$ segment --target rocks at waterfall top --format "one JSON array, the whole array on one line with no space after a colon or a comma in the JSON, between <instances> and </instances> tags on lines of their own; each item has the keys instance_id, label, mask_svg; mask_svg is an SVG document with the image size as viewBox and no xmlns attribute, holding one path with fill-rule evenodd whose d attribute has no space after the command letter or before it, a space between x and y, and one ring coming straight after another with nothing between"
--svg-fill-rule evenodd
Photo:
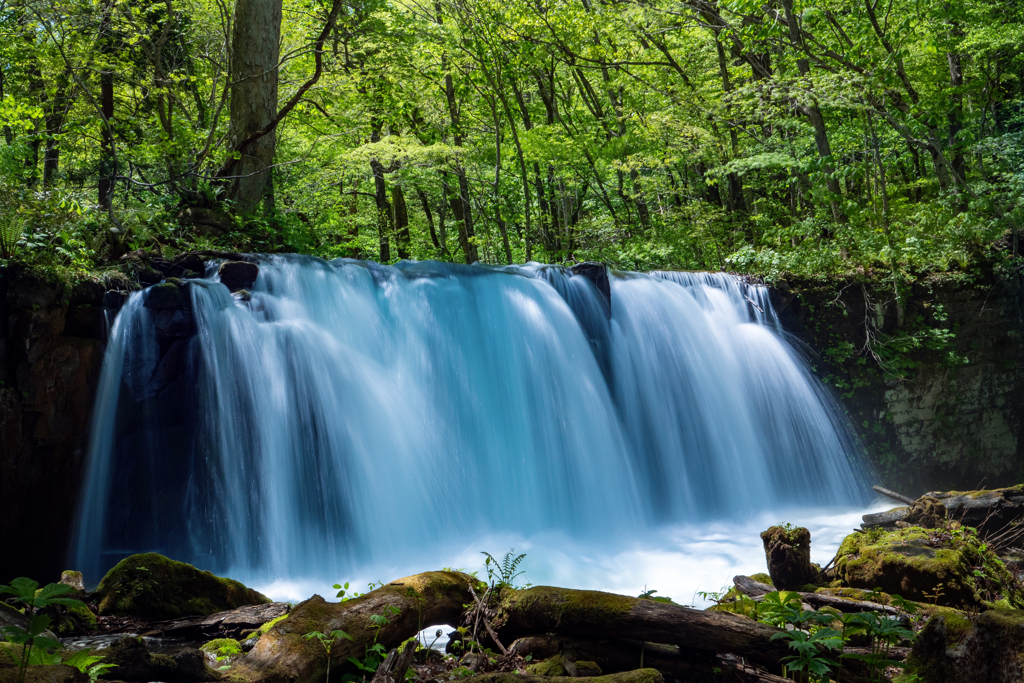
<instances>
[{"instance_id":1,"label":"rocks at waterfall top","mask_svg":"<svg viewBox=\"0 0 1024 683\"><path fill-rule=\"evenodd\" d=\"M221 283L225 285L232 292L250 289L257 279L259 272L259 268L258 264L241 261L225 261L219 268L219 275Z\"/></svg>"},{"instance_id":2,"label":"rocks at waterfall top","mask_svg":"<svg viewBox=\"0 0 1024 683\"><path fill-rule=\"evenodd\" d=\"M809 531L804 527L773 526L761 534L770 576L775 587L780 590L794 590L814 581L820 572L820 567L810 562L810 552L811 536Z\"/></svg>"},{"instance_id":3,"label":"rocks at waterfall top","mask_svg":"<svg viewBox=\"0 0 1024 683\"><path fill-rule=\"evenodd\" d=\"M203 616L248 605L270 603L270 599L236 581L219 577L184 563L172 560L156 553L146 553L131 556L121 561L103 577L93 597L98 602L100 615L133 616L148 620L176 619L193 616Z\"/></svg>"}]
</instances>

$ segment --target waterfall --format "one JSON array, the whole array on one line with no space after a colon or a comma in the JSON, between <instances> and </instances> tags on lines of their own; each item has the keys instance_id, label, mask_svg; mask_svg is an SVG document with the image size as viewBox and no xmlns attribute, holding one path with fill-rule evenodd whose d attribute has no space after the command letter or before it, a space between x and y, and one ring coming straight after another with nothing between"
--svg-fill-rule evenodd
<instances>
[{"instance_id":1,"label":"waterfall","mask_svg":"<svg viewBox=\"0 0 1024 683\"><path fill-rule=\"evenodd\" d=\"M230 294L214 273L187 284L194 333L171 341L154 334L157 312L145 306L146 291L132 295L115 321L103 369L73 552L75 566L96 577L128 553L154 551L216 571L244 568L248 576L340 575L355 566L408 550L504 529L527 533L555 530L597 543L667 523L715 519L788 505L848 505L864 501L859 452L835 402L782 332L765 290L720 273L610 273L610 299L591 279L554 266L489 267L405 262L392 266L344 259L328 262L309 257L266 256L250 297Z\"/></svg>"}]
</instances>

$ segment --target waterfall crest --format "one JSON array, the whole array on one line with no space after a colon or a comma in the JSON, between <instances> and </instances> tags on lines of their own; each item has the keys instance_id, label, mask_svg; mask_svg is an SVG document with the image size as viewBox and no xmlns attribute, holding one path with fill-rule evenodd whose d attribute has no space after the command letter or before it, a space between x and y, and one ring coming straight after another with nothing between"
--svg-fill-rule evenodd
<instances>
[{"instance_id":1,"label":"waterfall crest","mask_svg":"<svg viewBox=\"0 0 1024 683\"><path fill-rule=\"evenodd\" d=\"M76 565L96 577L130 552L154 551L216 571L244 567L250 576L339 575L348 568L408 549L501 529L530 533L554 529L594 541L665 523L758 511L780 504L837 505L863 501L858 448L846 429L837 405L783 336L765 290L720 273L613 273L609 300L592 280L559 267L537 265L500 268L405 262L392 266L341 259L329 263L309 257L265 256L250 301L230 294L214 275L188 283L194 333L170 343L153 334L155 312L144 305L145 293L133 294L115 322L101 380L73 556Z\"/></svg>"}]
</instances>

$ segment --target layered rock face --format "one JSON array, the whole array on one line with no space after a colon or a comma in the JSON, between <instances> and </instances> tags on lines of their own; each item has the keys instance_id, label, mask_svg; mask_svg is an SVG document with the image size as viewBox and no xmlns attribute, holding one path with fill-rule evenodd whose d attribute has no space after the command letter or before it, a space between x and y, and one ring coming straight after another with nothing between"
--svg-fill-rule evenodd
<instances>
[{"instance_id":1,"label":"layered rock face","mask_svg":"<svg viewBox=\"0 0 1024 683\"><path fill-rule=\"evenodd\" d=\"M0 276L0 507L0 538L5 539L0 567L0 583L19 575L56 579L63 563L83 470L92 406L101 365L106 326L105 298L109 307L120 303L116 296L105 296L105 286L87 279L72 283L54 272L8 268Z\"/></svg>"},{"instance_id":2,"label":"layered rock face","mask_svg":"<svg viewBox=\"0 0 1024 683\"><path fill-rule=\"evenodd\" d=\"M902 326L891 283L823 280L779 281L773 288L773 301L784 328L805 343L818 375L836 390L877 471L879 482L915 497L929 490L1008 486L1024 480L1024 351L1024 281L1021 274L990 265L968 274L942 274L923 278L901 296Z\"/></svg>"}]
</instances>

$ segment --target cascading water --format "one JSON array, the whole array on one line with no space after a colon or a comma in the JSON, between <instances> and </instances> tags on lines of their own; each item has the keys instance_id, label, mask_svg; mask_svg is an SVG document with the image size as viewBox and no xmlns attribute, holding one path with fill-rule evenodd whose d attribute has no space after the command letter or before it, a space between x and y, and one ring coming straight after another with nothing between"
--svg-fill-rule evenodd
<instances>
[{"instance_id":1,"label":"cascading water","mask_svg":"<svg viewBox=\"0 0 1024 683\"><path fill-rule=\"evenodd\" d=\"M561 268L536 265L502 268L404 262L390 268L367 262L265 256L250 300L231 295L215 276L189 283L194 334L170 341L154 334L157 311L145 307L146 292L133 295L115 321L101 381L74 553L75 566L96 577L129 552L156 551L206 568L254 577L321 576L336 579L359 565L414 549L506 529L526 534L555 530L594 543L671 523L713 519L786 505L849 505L864 502L858 453L831 398L782 334L765 292L722 273L612 274L610 302L591 280Z\"/></svg>"}]
</instances>

